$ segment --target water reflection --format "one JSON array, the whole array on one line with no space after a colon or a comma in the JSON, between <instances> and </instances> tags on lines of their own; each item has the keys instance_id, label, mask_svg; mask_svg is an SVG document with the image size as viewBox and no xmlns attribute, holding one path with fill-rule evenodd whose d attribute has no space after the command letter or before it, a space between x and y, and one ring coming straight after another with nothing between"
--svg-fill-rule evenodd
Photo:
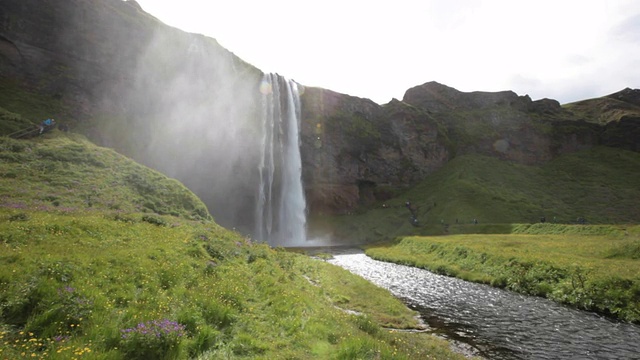
<instances>
[{"instance_id":1,"label":"water reflection","mask_svg":"<svg viewBox=\"0 0 640 360\"><path fill-rule=\"evenodd\" d=\"M526 296L483 285L434 274L425 270L373 260L359 251L343 251L335 254L331 262L365 278L379 286L386 288L422 314L423 319L432 327L434 332L471 345L478 350L478 355L491 359L640 359L640 327L632 324L615 322L591 313L572 309L542 298Z\"/></svg>"}]
</instances>

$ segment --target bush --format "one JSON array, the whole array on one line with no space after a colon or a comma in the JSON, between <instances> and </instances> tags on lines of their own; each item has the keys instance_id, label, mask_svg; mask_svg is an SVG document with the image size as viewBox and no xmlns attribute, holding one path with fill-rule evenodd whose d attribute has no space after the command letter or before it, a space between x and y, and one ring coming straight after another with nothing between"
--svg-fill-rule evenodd
<instances>
[{"instance_id":1,"label":"bush","mask_svg":"<svg viewBox=\"0 0 640 360\"><path fill-rule=\"evenodd\" d=\"M166 226L169 224L162 218L157 216L149 215L145 215L142 217L142 221L159 226Z\"/></svg>"},{"instance_id":2,"label":"bush","mask_svg":"<svg viewBox=\"0 0 640 360\"><path fill-rule=\"evenodd\" d=\"M636 259L634 260L640 259L640 240L636 240L634 241L628 241L610 250L606 258L621 258Z\"/></svg>"},{"instance_id":3,"label":"bush","mask_svg":"<svg viewBox=\"0 0 640 360\"><path fill-rule=\"evenodd\" d=\"M230 326L234 323L236 319L236 315L234 311L230 308L226 306L215 301L211 301L206 304L202 307L203 315L205 321L208 324L215 326L220 329L223 329Z\"/></svg>"},{"instance_id":4,"label":"bush","mask_svg":"<svg viewBox=\"0 0 640 360\"><path fill-rule=\"evenodd\" d=\"M181 341L186 335L185 326L173 321L164 319L162 320L153 320L138 324L134 327L121 330L122 336L121 347L127 359L174 359L179 357L179 345Z\"/></svg>"},{"instance_id":5,"label":"bush","mask_svg":"<svg viewBox=\"0 0 640 360\"><path fill-rule=\"evenodd\" d=\"M189 345L189 354L191 357L195 357L210 349L214 347L219 340L220 332L208 326L203 326L197 334L193 338Z\"/></svg>"},{"instance_id":6,"label":"bush","mask_svg":"<svg viewBox=\"0 0 640 360\"><path fill-rule=\"evenodd\" d=\"M25 213L16 213L18 214L14 214L9 217L9 221L25 221L29 220L29 216Z\"/></svg>"},{"instance_id":7,"label":"bush","mask_svg":"<svg viewBox=\"0 0 640 360\"><path fill-rule=\"evenodd\" d=\"M364 316L360 315L361 316L356 316L356 323L359 329L370 335L376 335L380 330L379 326L372 321L368 316Z\"/></svg>"},{"instance_id":8,"label":"bush","mask_svg":"<svg viewBox=\"0 0 640 360\"><path fill-rule=\"evenodd\" d=\"M54 302L49 311L54 311L55 315L45 316L42 323L38 324L37 318L31 321L28 326L31 331L50 336L57 335L53 333L48 334L43 331L47 330L62 334L70 331L77 327L80 323L91 315L93 304L92 300L84 296L71 286L66 285L56 289L56 296L52 301ZM47 320L52 320L48 324ZM42 327L39 330L38 326Z\"/></svg>"}]
</instances>

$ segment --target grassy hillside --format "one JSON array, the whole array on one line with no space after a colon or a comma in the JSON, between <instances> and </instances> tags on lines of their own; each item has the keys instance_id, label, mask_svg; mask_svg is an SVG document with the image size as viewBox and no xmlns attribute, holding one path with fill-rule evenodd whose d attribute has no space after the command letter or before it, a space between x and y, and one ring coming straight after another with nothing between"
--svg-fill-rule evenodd
<instances>
[{"instance_id":1,"label":"grassy hillside","mask_svg":"<svg viewBox=\"0 0 640 360\"><path fill-rule=\"evenodd\" d=\"M61 101L52 96L40 94L27 89L15 82L5 78L0 78L0 136L4 136L38 123L43 120L52 117L61 120L67 124L70 120L66 114L68 113Z\"/></svg>"},{"instance_id":2,"label":"grassy hillside","mask_svg":"<svg viewBox=\"0 0 640 360\"><path fill-rule=\"evenodd\" d=\"M397 332L383 327L406 329L418 326L414 313L386 291L340 268L309 257L269 248L218 226L210 218L201 202L181 185L108 149L96 147L80 136L54 132L29 142L0 138L0 342L0 358L89 359L392 359L463 358L449 351L447 343L424 333Z\"/></svg>"},{"instance_id":3,"label":"grassy hillside","mask_svg":"<svg viewBox=\"0 0 640 360\"><path fill-rule=\"evenodd\" d=\"M67 135L57 132L29 141L0 138L0 207L66 211L98 211L107 210L127 212L149 212L179 216L192 219L204 219L209 217L205 205L192 193L178 182L141 165L111 150L97 147L78 134Z\"/></svg>"},{"instance_id":4,"label":"grassy hillside","mask_svg":"<svg viewBox=\"0 0 640 360\"><path fill-rule=\"evenodd\" d=\"M396 198L351 215L333 218L315 218L313 224L331 231L339 238L357 239L362 242L389 239L401 235L427 235L476 232L487 233L510 233L510 225L496 225L501 224L538 222L544 216L548 222L563 223L576 223L579 217L592 224L640 223L640 153L604 147L597 147L589 150L561 156L543 166L526 166L477 155L468 155L455 158L436 173ZM410 201L420 223L419 228L411 225L411 214L405 206L405 201ZM473 225L474 218L478 220L478 225Z\"/></svg>"},{"instance_id":5,"label":"grassy hillside","mask_svg":"<svg viewBox=\"0 0 640 360\"><path fill-rule=\"evenodd\" d=\"M640 116L640 106L610 97L601 97L599 98L584 100L563 105L563 108L570 111L576 118L603 125L612 122L618 121L625 116Z\"/></svg>"}]
</instances>

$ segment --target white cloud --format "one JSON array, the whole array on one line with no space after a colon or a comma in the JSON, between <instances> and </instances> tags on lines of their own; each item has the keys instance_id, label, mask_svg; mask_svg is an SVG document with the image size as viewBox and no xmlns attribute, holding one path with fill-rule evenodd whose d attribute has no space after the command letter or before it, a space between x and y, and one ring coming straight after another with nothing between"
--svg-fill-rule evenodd
<instances>
[{"instance_id":1,"label":"white cloud","mask_svg":"<svg viewBox=\"0 0 640 360\"><path fill-rule=\"evenodd\" d=\"M607 94L628 87L639 87L640 69L637 65L640 54L638 36L640 25L637 20L640 12L634 0L555 1L477 0L448 1L444 0L345 1L331 0L312 2L284 0L258 1L251 0L217 1L184 0L180 1L137 0L144 9L170 25L216 38L223 46L264 71L277 72L309 86L318 86L383 103L394 97L401 98L408 88L434 80L464 91L488 91L511 90L536 98L549 97L565 102Z\"/></svg>"}]
</instances>

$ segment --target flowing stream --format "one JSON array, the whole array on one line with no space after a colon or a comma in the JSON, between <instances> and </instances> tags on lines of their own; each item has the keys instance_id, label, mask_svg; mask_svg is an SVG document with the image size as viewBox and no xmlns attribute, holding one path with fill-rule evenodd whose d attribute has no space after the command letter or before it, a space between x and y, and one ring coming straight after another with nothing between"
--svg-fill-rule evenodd
<instances>
[{"instance_id":1,"label":"flowing stream","mask_svg":"<svg viewBox=\"0 0 640 360\"><path fill-rule=\"evenodd\" d=\"M390 291L420 313L432 332L468 345L475 349L475 355L491 359L640 359L640 326L610 320L589 312L572 309L543 298L526 296L480 284L471 283L459 279L438 275L421 269L373 260L359 250L334 251L334 258L328 262L342 267Z\"/></svg>"}]
</instances>

